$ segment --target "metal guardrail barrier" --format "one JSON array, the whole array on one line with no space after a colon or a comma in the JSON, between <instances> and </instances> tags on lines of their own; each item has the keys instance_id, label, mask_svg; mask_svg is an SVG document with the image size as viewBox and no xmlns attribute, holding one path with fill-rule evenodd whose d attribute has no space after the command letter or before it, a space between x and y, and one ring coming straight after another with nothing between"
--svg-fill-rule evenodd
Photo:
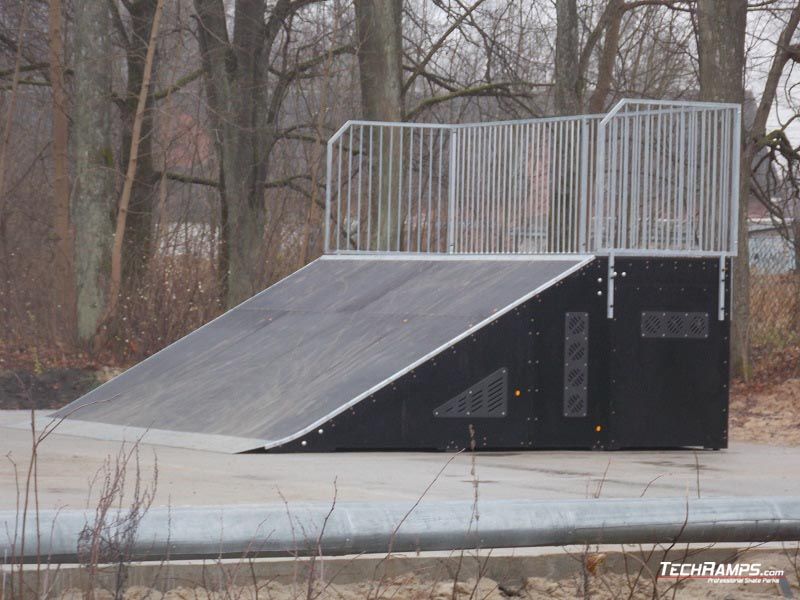
<instances>
[{"instance_id":1,"label":"metal guardrail barrier","mask_svg":"<svg viewBox=\"0 0 800 600\"><path fill-rule=\"evenodd\" d=\"M736 252L740 123L740 107L733 104L622 100L608 114L457 125L349 121L328 141L325 246L327 252L514 253L664 253L702 255L730 255Z\"/></svg>"},{"instance_id":2,"label":"metal guardrail barrier","mask_svg":"<svg viewBox=\"0 0 800 600\"><path fill-rule=\"evenodd\" d=\"M0 512L0 530L4 531L0 550L9 562L77 562L86 558L81 547L91 546L93 538L84 534L88 526L100 537L104 548L112 548L114 540L123 540L124 560L149 560L254 556L325 555L573 545L578 544L759 542L800 540L800 497L739 497L727 498L593 499L589 500L493 501L479 502L480 519L476 521L473 502L422 502L412 510L410 503L339 503L334 506L318 504L220 506L151 509L138 521L133 535L125 511L109 513L102 527L95 524L95 511L40 511L38 536L33 515L28 516L24 545L13 534L22 525L14 511Z\"/></svg>"}]
</instances>

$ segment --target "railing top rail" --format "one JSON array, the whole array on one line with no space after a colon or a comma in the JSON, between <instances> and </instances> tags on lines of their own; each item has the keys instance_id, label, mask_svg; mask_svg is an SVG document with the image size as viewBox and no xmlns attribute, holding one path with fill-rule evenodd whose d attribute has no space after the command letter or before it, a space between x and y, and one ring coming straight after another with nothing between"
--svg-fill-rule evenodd
<instances>
[{"instance_id":1,"label":"railing top rail","mask_svg":"<svg viewBox=\"0 0 800 600\"><path fill-rule=\"evenodd\" d=\"M356 119L347 121L329 138L329 143L336 142L351 126L377 126L382 127L438 129L455 130L469 128L481 128L497 126L530 124L552 122L580 120L600 120L601 124L605 124L616 115L625 116L624 109L628 107L639 106L649 106L672 107L664 112L651 111L645 112L639 109L634 112L638 115L649 114L670 114L683 111L705 110L740 109L740 104L715 102L671 100L630 99L626 98L621 100L606 113L600 113L560 116L464 123L436 123L360 120Z\"/></svg>"}]
</instances>

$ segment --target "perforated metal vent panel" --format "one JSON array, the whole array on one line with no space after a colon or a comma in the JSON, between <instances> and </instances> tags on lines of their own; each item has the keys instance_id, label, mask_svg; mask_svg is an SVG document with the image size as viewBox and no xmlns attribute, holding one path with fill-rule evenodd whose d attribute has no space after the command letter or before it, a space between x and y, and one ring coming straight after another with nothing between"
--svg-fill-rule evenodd
<instances>
[{"instance_id":1,"label":"perforated metal vent panel","mask_svg":"<svg viewBox=\"0 0 800 600\"><path fill-rule=\"evenodd\" d=\"M455 397L435 408L433 412L434 416L440 418L461 418L465 417L482 418L498 418L505 417L507 413L507 369L502 367Z\"/></svg>"},{"instance_id":2,"label":"perforated metal vent panel","mask_svg":"<svg viewBox=\"0 0 800 600\"><path fill-rule=\"evenodd\" d=\"M707 339L709 334L709 314L705 312L678 312L644 311L641 315L641 337L646 338L675 339Z\"/></svg>"},{"instance_id":3,"label":"perforated metal vent panel","mask_svg":"<svg viewBox=\"0 0 800 600\"><path fill-rule=\"evenodd\" d=\"M588 351L589 317L588 313L582 312L565 312L564 377L563 411L564 417L583 417L587 416L588 394Z\"/></svg>"}]
</instances>

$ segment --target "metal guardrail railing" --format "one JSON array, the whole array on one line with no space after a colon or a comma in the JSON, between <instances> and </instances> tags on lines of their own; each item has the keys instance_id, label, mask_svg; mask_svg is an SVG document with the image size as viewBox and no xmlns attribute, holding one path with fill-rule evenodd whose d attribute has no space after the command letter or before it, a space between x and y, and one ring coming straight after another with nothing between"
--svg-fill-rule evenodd
<instances>
[{"instance_id":1,"label":"metal guardrail railing","mask_svg":"<svg viewBox=\"0 0 800 600\"><path fill-rule=\"evenodd\" d=\"M608 114L457 125L349 121L328 141L325 252L506 253L654 253L726 255L736 254L740 125L740 107L734 104L622 100Z\"/></svg>"},{"instance_id":2,"label":"metal guardrail railing","mask_svg":"<svg viewBox=\"0 0 800 600\"><path fill-rule=\"evenodd\" d=\"M127 510L110 511L105 521L97 524L95 511L48 510L29 516L24 538L14 535L23 518L14 511L0 511L0 549L8 563L36 562L47 563L86 561L85 550L92 545L92 535L108 540L126 540L124 560L152 560L257 556L331 555L596 544L633 544L800 541L800 499L794 497L676 498L480 501L480 521L475 520L476 506L473 501L423 502L413 508L410 503L382 503L292 504L211 506L201 507L152 508L139 519L133 531Z\"/></svg>"}]
</instances>

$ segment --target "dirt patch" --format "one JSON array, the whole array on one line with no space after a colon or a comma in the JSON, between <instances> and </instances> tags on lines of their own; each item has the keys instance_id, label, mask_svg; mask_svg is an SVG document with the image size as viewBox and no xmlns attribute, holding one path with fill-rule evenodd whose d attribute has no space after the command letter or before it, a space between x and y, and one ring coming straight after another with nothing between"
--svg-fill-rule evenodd
<instances>
[{"instance_id":1,"label":"dirt patch","mask_svg":"<svg viewBox=\"0 0 800 600\"><path fill-rule=\"evenodd\" d=\"M11 371L0 371L0 409L55 409L63 406L94 388L101 382L97 372L90 370L70 368L53 368L37 373L19 370Z\"/></svg>"},{"instance_id":2,"label":"dirt patch","mask_svg":"<svg viewBox=\"0 0 800 600\"><path fill-rule=\"evenodd\" d=\"M787 445L800 445L800 378L792 378L778 384L764 387L758 386L735 385L731 394L729 435L731 440Z\"/></svg>"},{"instance_id":3,"label":"dirt patch","mask_svg":"<svg viewBox=\"0 0 800 600\"><path fill-rule=\"evenodd\" d=\"M584 577L577 575L571 579L555 580L538 577L528 578L514 585L504 585L488 578L459 581L430 581L411 574L382 581L344 584L314 582L310 587L307 582L285 584L272 581L260 581L257 585L235 586L217 592L199 587L176 587L163 592L149 587L136 586L126 589L122 596L124 600L256 600L263 597L272 600L295 600L309 598L321 600L359 600L363 599L422 600L503 600L509 598L519 598L524 600L569 599L588 597L598 600L622 598L638 599L679 598L719 600L738 599L774 598L781 595L777 583L712 583L702 580L685 580L677 583L671 580L660 580L655 584L649 576L633 574L593 575L585 579L588 590L584 591ZM58 596L58 600L83 600L86 596L82 590L70 589ZM114 594L105 590L96 590L93 596L98 600L113 600ZM796 595L799 589L792 572L788 572L787 582Z\"/></svg>"}]
</instances>

